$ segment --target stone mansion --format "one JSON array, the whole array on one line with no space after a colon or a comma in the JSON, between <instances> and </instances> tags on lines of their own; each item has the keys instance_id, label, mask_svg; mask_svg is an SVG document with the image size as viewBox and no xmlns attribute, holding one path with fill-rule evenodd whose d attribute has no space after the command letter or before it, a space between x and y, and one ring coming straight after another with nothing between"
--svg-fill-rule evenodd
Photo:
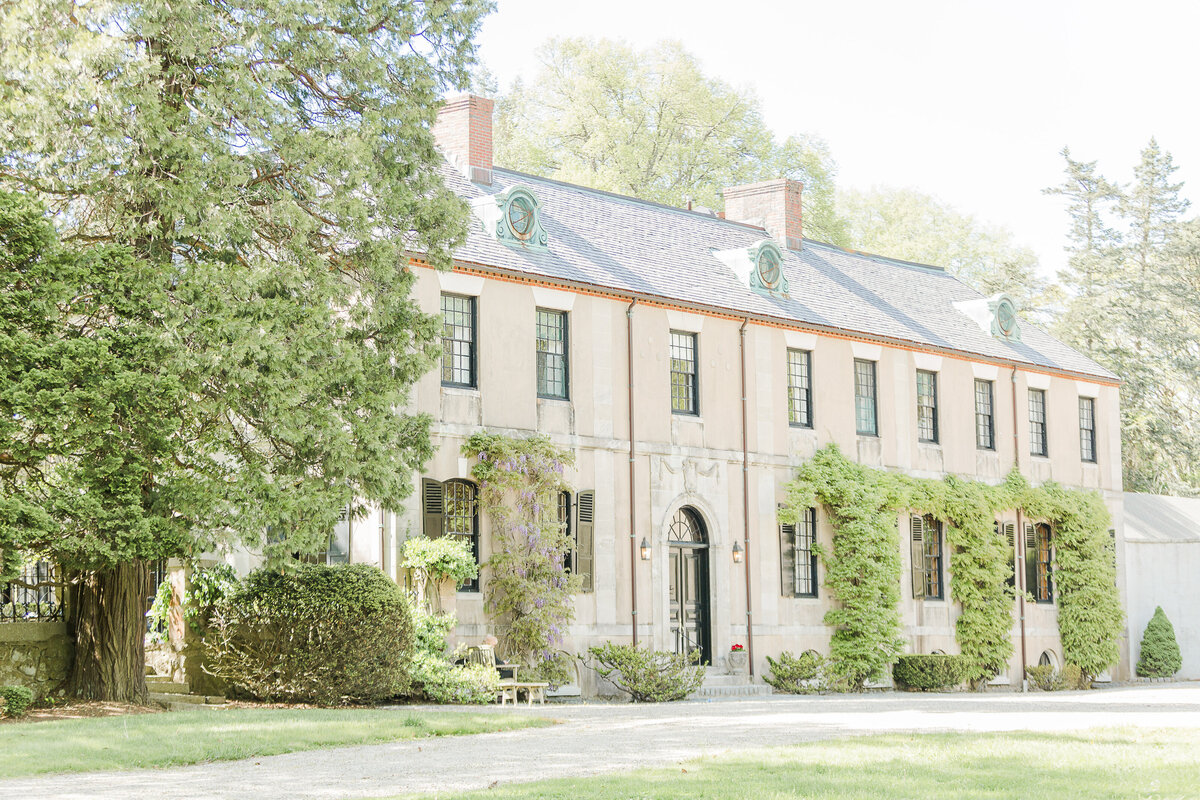
<instances>
[{"instance_id":1,"label":"stone mansion","mask_svg":"<svg viewBox=\"0 0 1200 800\"><path fill-rule=\"evenodd\" d=\"M414 257L415 297L425 311L444 315L443 364L418 382L412 409L432 414L436 455L416 481L419 488L399 512L378 510L335 531L328 559L374 562L399 580L399 549L406 537L452 535L468 538L481 565L490 557L489 520L478 512L462 441L481 428L518 436L542 434L575 453L576 464L560 509L576 544L572 564L584 578L566 648L577 652L606 640L631 641L663 649L698 649L715 663L737 643L751 649L753 675L764 673L766 655L828 650L830 632L822 620L831 603L813 542L831 542L832 528L817 507L798 525L780 526L775 513L798 466L830 442L861 464L927 477L957 475L997 484L1014 468L1035 484L1048 480L1101 492L1113 516L1119 552L1123 535L1118 378L1024 319L1007 295L984 297L939 268L843 249L802 238L801 185L787 179L726 188L724 214L680 209L509 171L492 163L492 101L468 95L446 103L434 131L446 159L445 182L471 206L472 227L449 272L435 271ZM902 615L910 653L955 652L956 605L949 599L955 565L936 526L923 530L901 515ZM1021 681L1021 660L1062 662L1050 565L1053 542L1048 526L1026 526L1013 515L996 520L1014 543L1017 582L1035 601L1013 604L1014 657L997 682ZM473 644L492 631L484 607L485 566L478 582L462 587L449 604L458 617L457 640ZM1128 645L1124 641L1120 675L1128 674Z\"/></svg>"}]
</instances>

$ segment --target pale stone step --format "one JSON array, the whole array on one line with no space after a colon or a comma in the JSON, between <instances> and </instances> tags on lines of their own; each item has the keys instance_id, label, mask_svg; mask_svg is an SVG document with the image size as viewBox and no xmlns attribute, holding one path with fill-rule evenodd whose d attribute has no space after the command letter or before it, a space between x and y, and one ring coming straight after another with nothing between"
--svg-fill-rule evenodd
<instances>
[{"instance_id":1,"label":"pale stone step","mask_svg":"<svg viewBox=\"0 0 1200 800\"><path fill-rule=\"evenodd\" d=\"M188 683L184 682L175 682L167 678L147 678L146 682L149 689L152 693L171 694L188 694L190 687Z\"/></svg>"},{"instance_id":2,"label":"pale stone step","mask_svg":"<svg viewBox=\"0 0 1200 800\"><path fill-rule=\"evenodd\" d=\"M772 694L772 690L770 686L763 684L754 684L744 683L740 685L719 685L715 686L705 685L688 697L695 699L700 699L726 697L751 697L768 696Z\"/></svg>"},{"instance_id":3,"label":"pale stone step","mask_svg":"<svg viewBox=\"0 0 1200 800\"><path fill-rule=\"evenodd\" d=\"M160 693L152 691L149 696L152 701L164 704L175 703L185 703L195 705L202 705L206 703L206 698L201 695L197 695L173 693Z\"/></svg>"}]
</instances>

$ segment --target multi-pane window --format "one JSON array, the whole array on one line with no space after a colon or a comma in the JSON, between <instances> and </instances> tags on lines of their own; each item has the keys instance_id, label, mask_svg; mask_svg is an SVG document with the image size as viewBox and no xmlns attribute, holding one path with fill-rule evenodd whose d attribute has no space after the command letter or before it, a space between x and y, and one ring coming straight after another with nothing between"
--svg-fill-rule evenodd
<instances>
[{"instance_id":1,"label":"multi-pane window","mask_svg":"<svg viewBox=\"0 0 1200 800\"><path fill-rule=\"evenodd\" d=\"M1097 458L1096 449L1095 407L1095 398L1079 397L1079 406L1080 450L1082 460L1086 462L1096 462Z\"/></svg>"},{"instance_id":2,"label":"multi-pane window","mask_svg":"<svg viewBox=\"0 0 1200 800\"><path fill-rule=\"evenodd\" d=\"M923 517L913 515L911 519L911 543L913 595L915 598L944 599L944 591L942 578L943 570L942 524L929 515Z\"/></svg>"},{"instance_id":3,"label":"multi-pane window","mask_svg":"<svg viewBox=\"0 0 1200 800\"><path fill-rule=\"evenodd\" d=\"M920 442L938 443L937 390L937 373L918 369L916 373L917 397L918 434Z\"/></svg>"},{"instance_id":4,"label":"multi-pane window","mask_svg":"<svg viewBox=\"0 0 1200 800\"><path fill-rule=\"evenodd\" d=\"M1029 394L1029 416L1030 438L1030 451L1032 455L1041 456L1048 456L1046 422L1046 396L1044 390L1030 389Z\"/></svg>"},{"instance_id":5,"label":"multi-pane window","mask_svg":"<svg viewBox=\"0 0 1200 800\"><path fill-rule=\"evenodd\" d=\"M812 351L787 349L788 365L788 393L789 423L794 426L811 428L813 426L811 373Z\"/></svg>"},{"instance_id":6,"label":"multi-pane window","mask_svg":"<svg viewBox=\"0 0 1200 800\"><path fill-rule=\"evenodd\" d=\"M671 400L673 413L695 415L699 413L698 402L697 335L693 333L670 331L670 356Z\"/></svg>"},{"instance_id":7,"label":"multi-pane window","mask_svg":"<svg viewBox=\"0 0 1200 800\"><path fill-rule=\"evenodd\" d=\"M994 406L993 381L976 379L974 382L976 434L977 448L987 450L995 450Z\"/></svg>"},{"instance_id":8,"label":"multi-pane window","mask_svg":"<svg viewBox=\"0 0 1200 800\"><path fill-rule=\"evenodd\" d=\"M563 536L566 546L563 557L564 567L568 572L572 570L572 555L575 549L575 543L571 523L571 493L565 490L558 493L555 509L556 513L555 520L557 525Z\"/></svg>"},{"instance_id":9,"label":"multi-pane window","mask_svg":"<svg viewBox=\"0 0 1200 800\"><path fill-rule=\"evenodd\" d=\"M469 543L475 562L479 563L479 537L477 492L474 484L466 480L454 479L443 482L424 478L422 486L423 524L425 535L429 537L453 536ZM479 591L478 578L465 582L460 588L467 591Z\"/></svg>"},{"instance_id":10,"label":"multi-pane window","mask_svg":"<svg viewBox=\"0 0 1200 800\"><path fill-rule=\"evenodd\" d=\"M855 400L856 430L858 434L867 435L877 435L876 366L874 361L854 359Z\"/></svg>"},{"instance_id":11,"label":"multi-pane window","mask_svg":"<svg viewBox=\"0 0 1200 800\"><path fill-rule=\"evenodd\" d=\"M537 389L539 397L561 399L568 399L568 341L567 312L538 309L536 313L537 345Z\"/></svg>"},{"instance_id":12,"label":"multi-pane window","mask_svg":"<svg viewBox=\"0 0 1200 800\"><path fill-rule=\"evenodd\" d=\"M1053 602L1053 587L1051 571L1052 554L1051 529L1049 525L1044 523L1040 523L1034 526L1035 547L1034 574L1035 579L1033 588L1035 600L1040 603L1048 603Z\"/></svg>"},{"instance_id":13,"label":"multi-pane window","mask_svg":"<svg viewBox=\"0 0 1200 800\"><path fill-rule=\"evenodd\" d=\"M816 532L816 508L808 508L802 514L798 524L785 524L780 526L782 592L784 596L795 597L817 597L818 592L817 573L817 557L814 547Z\"/></svg>"},{"instance_id":14,"label":"multi-pane window","mask_svg":"<svg viewBox=\"0 0 1200 800\"><path fill-rule=\"evenodd\" d=\"M443 316L443 328L442 385L455 386L474 388L476 384L476 301L474 297L446 294L441 294L441 308Z\"/></svg>"}]
</instances>

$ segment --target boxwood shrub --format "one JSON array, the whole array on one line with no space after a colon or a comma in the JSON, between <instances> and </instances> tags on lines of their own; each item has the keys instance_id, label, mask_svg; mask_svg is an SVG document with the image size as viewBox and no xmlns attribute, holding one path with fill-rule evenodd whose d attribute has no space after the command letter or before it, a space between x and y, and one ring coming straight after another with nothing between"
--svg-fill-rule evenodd
<instances>
[{"instance_id":1,"label":"boxwood shrub","mask_svg":"<svg viewBox=\"0 0 1200 800\"><path fill-rule=\"evenodd\" d=\"M959 655L933 654L901 655L892 669L893 680L898 687L921 690L952 688L962 684L968 676L970 665L964 657Z\"/></svg>"},{"instance_id":2,"label":"boxwood shrub","mask_svg":"<svg viewBox=\"0 0 1200 800\"><path fill-rule=\"evenodd\" d=\"M413 614L404 591L373 565L303 565L291 572L255 571L232 595L215 606L205 639L208 670L245 695L264 700L314 703L327 705L350 702L375 702L407 693L409 686L408 661L413 642Z\"/></svg>"},{"instance_id":3,"label":"boxwood shrub","mask_svg":"<svg viewBox=\"0 0 1200 800\"><path fill-rule=\"evenodd\" d=\"M33 701L34 695L31 689L24 686L7 685L0 688L0 715L15 718L24 716Z\"/></svg>"}]
</instances>

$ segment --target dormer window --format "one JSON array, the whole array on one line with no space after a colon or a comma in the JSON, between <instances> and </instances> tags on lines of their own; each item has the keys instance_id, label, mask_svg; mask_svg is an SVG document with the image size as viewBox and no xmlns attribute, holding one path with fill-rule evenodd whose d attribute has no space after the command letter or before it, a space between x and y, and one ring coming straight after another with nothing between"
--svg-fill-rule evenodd
<instances>
[{"instance_id":1,"label":"dormer window","mask_svg":"<svg viewBox=\"0 0 1200 800\"><path fill-rule=\"evenodd\" d=\"M781 254L778 247L769 241L759 246L755 261L758 280L762 287L772 291L777 290L782 279Z\"/></svg>"},{"instance_id":2,"label":"dormer window","mask_svg":"<svg viewBox=\"0 0 1200 800\"><path fill-rule=\"evenodd\" d=\"M478 198L472 202L473 211L487 232L506 244L534 249L545 250L549 237L541 224L540 215L541 204L530 190L522 186L514 186L502 192Z\"/></svg>"},{"instance_id":3,"label":"dormer window","mask_svg":"<svg viewBox=\"0 0 1200 800\"><path fill-rule=\"evenodd\" d=\"M1010 342L1021 342L1020 326L1017 314L1018 310L1014 301L1007 294L999 294L991 297L953 303L954 307L969 317L985 332L996 338Z\"/></svg>"},{"instance_id":4,"label":"dormer window","mask_svg":"<svg viewBox=\"0 0 1200 800\"><path fill-rule=\"evenodd\" d=\"M783 252L773 240L764 240L753 244L748 247L722 251L713 251L713 255L727 266L743 285L760 294L782 298L788 296L789 285L783 271Z\"/></svg>"},{"instance_id":5,"label":"dormer window","mask_svg":"<svg viewBox=\"0 0 1200 800\"><path fill-rule=\"evenodd\" d=\"M1005 295L1001 295L994 305L994 328L993 333L1004 338L1019 340L1020 338L1016 315L1016 308L1012 300Z\"/></svg>"}]
</instances>

